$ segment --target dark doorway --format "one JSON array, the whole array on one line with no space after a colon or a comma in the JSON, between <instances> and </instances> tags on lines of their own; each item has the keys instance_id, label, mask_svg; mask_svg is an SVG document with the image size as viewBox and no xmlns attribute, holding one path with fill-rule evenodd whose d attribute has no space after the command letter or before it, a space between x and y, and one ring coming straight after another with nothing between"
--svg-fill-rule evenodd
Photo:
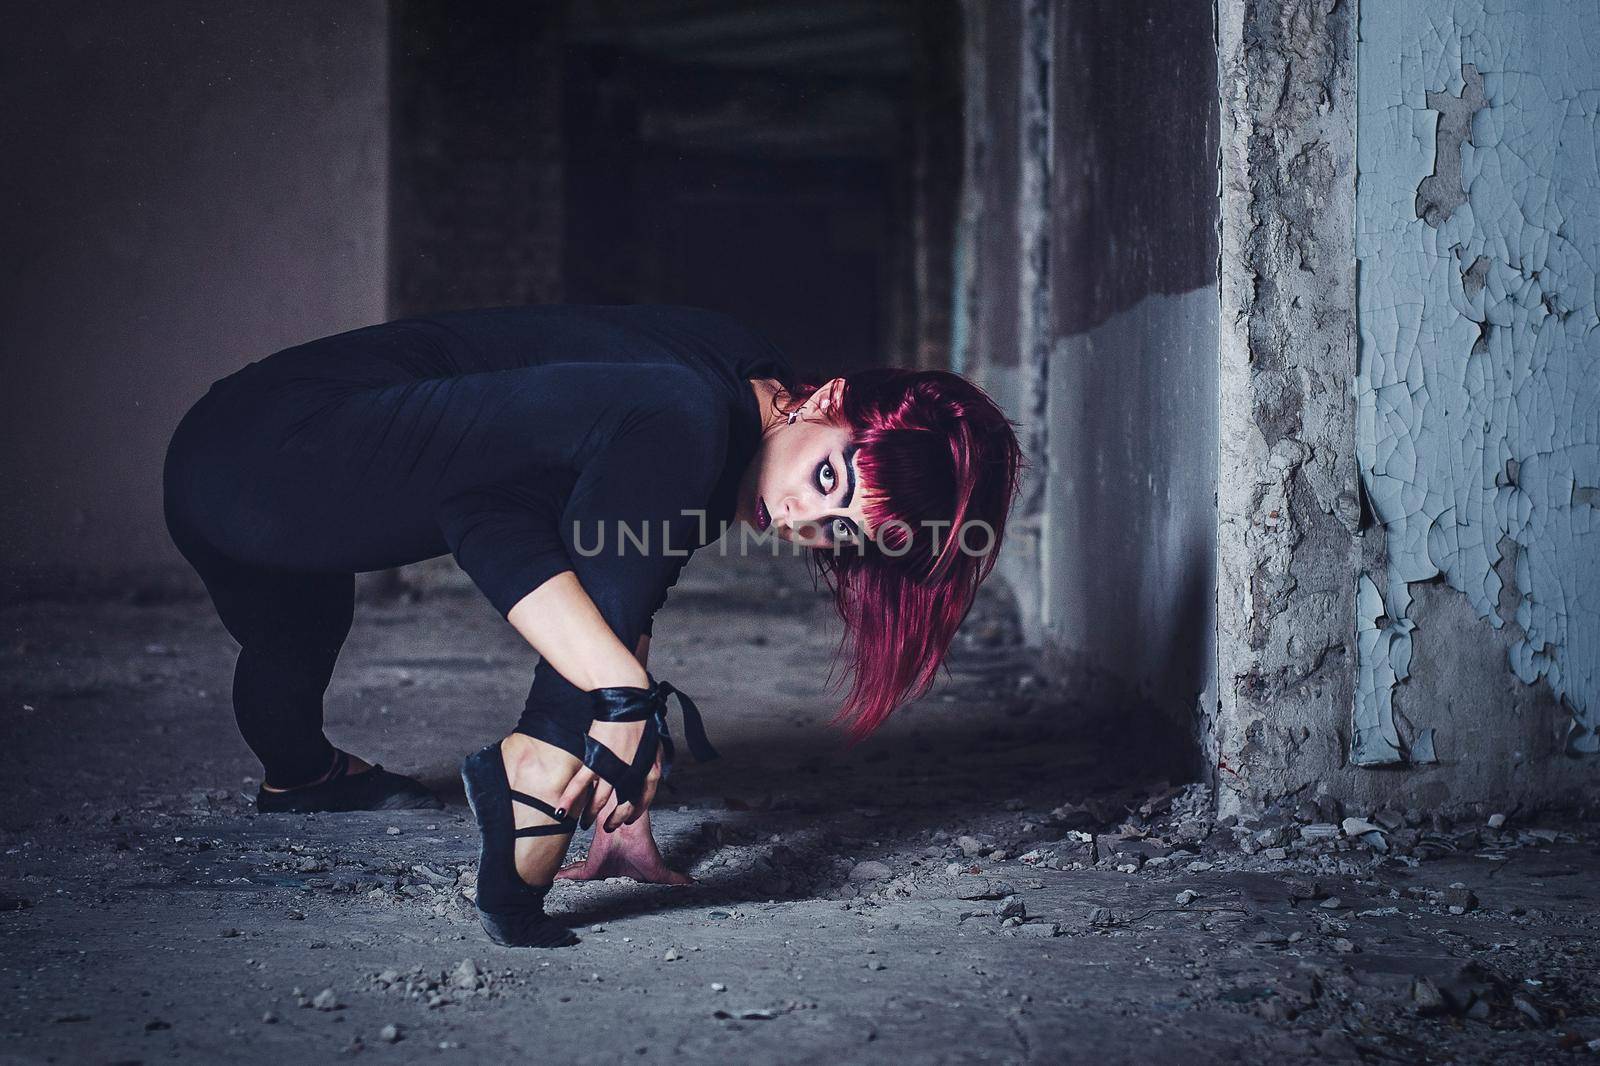
<instances>
[{"instance_id":1,"label":"dark doorway","mask_svg":"<svg viewBox=\"0 0 1600 1066\"><path fill-rule=\"evenodd\" d=\"M400 0L395 9L392 267L396 314L475 302L684 303L731 312L774 338L807 377L884 364L947 366L952 242L960 163L959 10L954 0L803 3L661 0L628 3L582 0L524 8L448 8L419 0ZM507 278L501 294L485 276L485 263Z\"/></svg>"}]
</instances>

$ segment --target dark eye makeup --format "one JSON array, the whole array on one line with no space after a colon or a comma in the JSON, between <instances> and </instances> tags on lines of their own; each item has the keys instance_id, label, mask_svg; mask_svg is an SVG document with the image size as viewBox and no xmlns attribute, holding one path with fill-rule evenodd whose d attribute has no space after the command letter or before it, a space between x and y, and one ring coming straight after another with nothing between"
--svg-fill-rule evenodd
<instances>
[{"instance_id":1,"label":"dark eye makeup","mask_svg":"<svg viewBox=\"0 0 1600 1066\"><path fill-rule=\"evenodd\" d=\"M829 546L837 545L841 538L859 538L859 531L852 519L842 516L832 516L825 520ZM816 468L815 479L819 490L825 495L830 495L838 486L838 474L831 457L821 461ZM845 501L846 505L853 494L854 484L846 495ZM824 478L825 471L827 476L828 484Z\"/></svg>"}]
</instances>

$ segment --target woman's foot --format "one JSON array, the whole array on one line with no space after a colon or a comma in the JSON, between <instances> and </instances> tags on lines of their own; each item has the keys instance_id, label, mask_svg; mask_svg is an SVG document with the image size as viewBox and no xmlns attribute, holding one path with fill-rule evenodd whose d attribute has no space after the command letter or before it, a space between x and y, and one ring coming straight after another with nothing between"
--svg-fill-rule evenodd
<instances>
[{"instance_id":1,"label":"woman's foot","mask_svg":"<svg viewBox=\"0 0 1600 1066\"><path fill-rule=\"evenodd\" d=\"M292 792L304 788L322 784L339 775L340 769L340 755L343 755L347 762L343 771L345 775L352 776L371 770L371 765L359 757L336 749L334 759L327 772L315 780L293 788L276 788L264 782L260 785L260 791L271 794L280 794Z\"/></svg>"},{"instance_id":2,"label":"woman's foot","mask_svg":"<svg viewBox=\"0 0 1600 1066\"><path fill-rule=\"evenodd\" d=\"M380 765L371 765L342 751L336 751L333 765L325 776L317 782L290 789L276 789L263 784L256 795L257 811L263 813L345 812L367 810L442 809L444 804L424 785L412 778L388 772Z\"/></svg>"},{"instance_id":3,"label":"woman's foot","mask_svg":"<svg viewBox=\"0 0 1600 1066\"><path fill-rule=\"evenodd\" d=\"M554 805L581 763L566 752L522 734L512 733L501 742L500 751L507 780L511 788ZM517 838L515 852L517 873L526 883L536 886L550 885L572 839L569 834ZM514 823L516 829L555 824L557 819L526 804L514 803L513 807Z\"/></svg>"},{"instance_id":4,"label":"woman's foot","mask_svg":"<svg viewBox=\"0 0 1600 1066\"><path fill-rule=\"evenodd\" d=\"M544 912L544 900L577 821L557 814L548 797L558 797L578 764L570 756L516 734L500 744L490 745L463 761L462 780L481 835L476 901L481 924L492 939L507 946L560 947L578 942L570 930Z\"/></svg>"},{"instance_id":5,"label":"woman's foot","mask_svg":"<svg viewBox=\"0 0 1600 1066\"><path fill-rule=\"evenodd\" d=\"M643 883L677 885L694 884L694 879L686 874L669 868L660 853L650 828L649 815L647 811L630 825L624 825L612 832L606 832L602 818L597 823L588 854L584 861L559 871L555 875L556 879L597 880L612 877L626 877Z\"/></svg>"}]
</instances>

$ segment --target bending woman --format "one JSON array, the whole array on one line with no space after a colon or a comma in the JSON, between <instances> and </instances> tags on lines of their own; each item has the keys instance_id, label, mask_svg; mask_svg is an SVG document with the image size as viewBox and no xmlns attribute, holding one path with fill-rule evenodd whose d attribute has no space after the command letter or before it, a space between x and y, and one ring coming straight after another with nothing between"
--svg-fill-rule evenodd
<instances>
[{"instance_id":1,"label":"bending woman","mask_svg":"<svg viewBox=\"0 0 1600 1066\"><path fill-rule=\"evenodd\" d=\"M725 315L685 307L555 306L452 312L359 329L277 352L217 382L177 426L165 460L164 505L171 537L202 578L224 625L240 645L232 697L241 734L265 767L256 805L263 811L332 811L441 805L423 785L334 748L322 732L323 696L352 620L355 574L449 554L541 657L516 730L463 762L463 777L482 837L477 904L485 929L500 943L555 946L575 939L545 915L542 902L576 828L600 822L589 860L567 876L631 875L650 880L686 880L663 866L645 814L671 752L666 701L676 690L646 670L651 622L690 554L737 522L809 549L842 614L852 686L839 715L860 737L926 688L996 558L1021 458L1012 425L984 392L951 372L873 369L805 387L772 344ZM678 692L690 749L710 755L694 704Z\"/></svg>"}]
</instances>

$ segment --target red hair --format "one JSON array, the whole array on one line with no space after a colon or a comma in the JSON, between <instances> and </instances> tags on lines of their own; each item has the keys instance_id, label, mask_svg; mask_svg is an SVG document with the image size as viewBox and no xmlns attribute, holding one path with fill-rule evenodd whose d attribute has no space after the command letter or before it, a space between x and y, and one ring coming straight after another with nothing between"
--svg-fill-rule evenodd
<instances>
[{"instance_id":1,"label":"red hair","mask_svg":"<svg viewBox=\"0 0 1600 1066\"><path fill-rule=\"evenodd\" d=\"M835 722L847 722L853 739L860 740L881 725L898 706L927 692L958 628L971 609L978 588L993 568L1024 461L1012 423L983 389L949 371L875 368L845 374L843 393L834 406L834 420L851 428L860 476L870 492L864 511L873 538L851 547L813 549L811 559L828 584L846 630L839 649L853 683ZM800 386L789 395L797 403L816 391L817 386Z\"/></svg>"}]
</instances>

